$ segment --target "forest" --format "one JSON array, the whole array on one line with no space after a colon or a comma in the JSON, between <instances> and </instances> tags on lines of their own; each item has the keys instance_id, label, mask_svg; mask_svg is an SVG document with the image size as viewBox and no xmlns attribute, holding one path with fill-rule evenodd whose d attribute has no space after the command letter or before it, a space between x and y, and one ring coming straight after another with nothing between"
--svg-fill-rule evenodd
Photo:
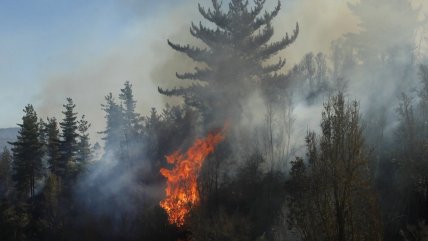
<instances>
[{"instance_id":1,"label":"forest","mask_svg":"<svg viewBox=\"0 0 428 241\"><path fill-rule=\"evenodd\" d=\"M292 24L278 22L277 15L286 8L288 1L264 0L211 0L209 5L195 4L194 8L205 21L190 23L188 34L196 41L188 43L165 38L165 47L177 53L180 59L194 62L194 69L176 73L174 84L159 83L155 91L167 100L163 108L151 108L147 115L138 111L133 81L124 81L120 89L107 93L98 111L104 113L105 129L87 121L87 113L78 113L79 108L72 96L64 96L62 110L57 116L40 116L35 103L24 106L17 137L0 151L0 240L9 241L115 240L178 241L428 241L428 94L428 56L425 48L427 21L421 17L421 10L406 0L363 0L348 4L348 8L359 20L361 31L344 35L332 41L328 52L308 52L295 64L286 63L285 56L306 30L297 18ZM293 26L283 37L276 34L282 26ZM96 130L102 138L100 143L93 141L90 130ZM379 8L390 15L381 17ZM316 123L317 128L309 128L309 123Z\"/></svg>"}]
</instances>

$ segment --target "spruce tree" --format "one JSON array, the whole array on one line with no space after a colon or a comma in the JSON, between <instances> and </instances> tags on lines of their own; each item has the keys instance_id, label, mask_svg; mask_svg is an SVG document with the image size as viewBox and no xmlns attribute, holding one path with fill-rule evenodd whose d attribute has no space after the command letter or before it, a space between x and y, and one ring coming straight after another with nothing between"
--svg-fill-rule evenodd
<instances>
[{"instance_id":1,"label":"spruce tree","mask_svg":"<svg viewBox=\"0 0 428 241\"><path fill-rule=\"evenodd\" d=\"M57 176L61 176L60 171L59 164L61 160L60 146L60 142L59 135L60 135L56 118L48 118L47 125L46 123L47 141L47 152L49 168L52 174L54 174Z\"/></svg>"},{"instance_id":2,"label":"spruce tree","mask_svg":"<svg viewBox=\"0 0 428 241\"><path fill-rule=\"evenodd\" d=\"M175 50L185 54L200 65L191 73L176 74L177 78L183 80L189 80L190 85L167 90L159 88L160 93L169 96L178 96L183 97L186 104L195 107L201 111L206 121L216 119L222 121L234 117L239 117L242 101L256 89L260 88L266 95L271 97L275 88L286 88L288 80L287 75L278 72L285 66L285 60L279 59L275 64L265 64L273 56L294 42L297 37L299 29L297 25L291 37L287 35L277 42L268 43L274 33L272 21L279 13L281 6L280 0L272 12L262 12L266 0L254 0L253 8L246 0L231 0L228 11L224 11L220 2L216 0L212 0L213 9L206 9L199 5L199 12L205 19L214 24L216 28L211 28L199 23L199 25L192 23L190 29L191 35L204 43L206 48L195 47L176 44L168 40L168 44Z\"/></svg>"},{"instance_id":3,"label":"spruce tree","mask_svg":"<svg viewBox=\"0 0 428 241\"><path fill-rule=\"evenodd\" d=\"M140 126L141 119L138 113L135 113L136 104L136 100L134 98L132 87L132 83L131 85L129 81L125 81L124 87L121 91L119 95L119 98L124 106L123 108L124 116L124 125L125 123L127 129L131 130L135 133L138 133Z\"/></svg>"},{"instance_id":4,"label":"spruce tree","mask_svg":"<svg viewBox=\"0 0 428 241\"><path fill-rule=\"evenodd\" d=\"M78 145L77 157L78 165L81 167L85 166L85 165L92 157L91 145L90 142L89 135L88 131L91 126L91 124L85 119L85 115L83 115L80 120L78 124L78 130L79 134L78 141L77 145Z\"/></svg>"},{"instance_id":5,"label":"spruce tree","mask_svg":"<svg viewBox=\"0 0 428 241\"><path fill-rule=\"evenodd\" d=\"M60 170L61 175L63 178L68 175L71 175L70 171L71 171L69 167L75 165L76 163L77 144L78 130L77 113L74 112L75 105L71 98L67 98L67 103L62 106L66 109L62 113L65 115L60 125L62 131L61 138L62 136L61 143L61 160L58 166Z\"/></svg>"},{"instance_id":6,"label":"spruce tree","mask_svg":"<svg viewBox=\"0 0 428 241\"><path fill-rule=\"evenodd\" d=\"M101 105L103 110L105 113L106 125L106 129L99 134L104 134L103 140L105 141L105 154L114 156L118 157L122 155L121 150L121 144L124 139L123 127L124 123L123 111L121 106L117 104L111 92L105 98L106 103Z\"/></svg>"},{"instance_id":7,"label":"spruce tree","mask_svg":"<svg viewBox=\"0 0 428 241\"><path fill-rule=\"evenodd\" d=\"M140 135L142 127L141 126L141 118L138 113L135 113L136 103L133 93L132 86L129 81L125 81L124 88L120 90L119 98L122 102L123 122L123 139L121 144L125 160L128 162L128 166L132 166L137 160L140 152L141 140Z\"/></svg>"},{"instance_id":8,"label":"spruce tree","mask_svg":"<svg viewBox=\"0 0 428 241\"><path fill-rule=\"evenodd\" d=\"M43 151L44 152L46 152L47 138L47 134L46 123L41 117L39 120L39 140L42 145Z\"/></svg>"},{"instance_id":9,"label":"spruce tree","mask_svg":"<svg viewBox=\"0 0 428 241\"><path fill-rule=\"evenodd\" d=\"M29 195L30 198L34 197L36 181L42 172L42 158L43 154L42 149L42 144L39 138L39 125L36 113L32 105L27 105L24 110L25 115L22 119L24 123L18 124L20 127L19 133L17 137L17 141L10 143L14 147L12 148L13 156L13 167L14 171L13 178L15 182L16 190L23 196Z\"/></svg>"}]
</instances>

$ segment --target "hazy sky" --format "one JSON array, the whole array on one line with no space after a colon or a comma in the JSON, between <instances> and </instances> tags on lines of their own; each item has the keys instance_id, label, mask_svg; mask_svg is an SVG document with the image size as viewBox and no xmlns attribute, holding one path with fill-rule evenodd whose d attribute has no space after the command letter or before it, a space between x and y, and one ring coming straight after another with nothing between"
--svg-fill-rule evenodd
<instances>
[{"instance_id":1,"label":"hazy sky","mask_svg":"<svg viewBox=\"0 0 428 241\"><path fill-rule=\"evenodd\" d=\"M164 98L157 93L157 86L174 79L176 71L182 70L191 63L170 49L166 43L166 39L170 38L180 43L189 41L188 27L192 20L198 22L201 18L197 11L197 3L202 2L205 6L208 0L44 0L0 0L0 128L12 127L21 121L23 107L31 102L42 117L51 116L61 117L60 112L66 97L72 97L76 103L78 112L86 115L96 128L92 130L93 134L103 129L103 112L99 109L104 97L109 92L117 93L125 80L133 82L135 94L139 102L138 111L145 113L152 107L160 107ZM358 31L357 20L349 13L345 0L283 0L283 9L274 23L279 37L287 31L291 32L297 21L301 27L301 33L295 44L283 53L288 59L288 67L305 53L311 51L327 51L330 45L330 41L347 32ZM427 1L421 0L414 0L415 4Z\"/></svg>"},{"instance_id":2,"label":"hazy sky","mask_svg":"<svg viewBox=\"0 0 428 241\"><path fill-rule=\"evenodd\" d=\"M20 121L23 107L29 103L41 108L45 101L49 102L51 97L58 93L46 92L46 85L55 82L52 78L60 74L81 75L84 66L95 58L102 58L118 49L119 45L126 45L134 42L143 35L134 32L138 24L144 32L144 24L153 21L166 9L172 8L184 1L128 0L75 0L71 1L61 0L39 0L35 1L21 0L2 0L0 6L0 128L13 126ZM63 103L66 96L73 94L73 89L58 89ZM145 40L157 33L147 28L150 32L145 33ZM127 76L117 78L118 83L123 83ZM97 68L97 66L85 66L85 68ZM139 48L145 48L143 42ZM84 81L90 82L92 80L88 79ZM97 90L91 89L92 93ZM96 61L90 64L97 64ZM133 35L137 39L132 39Z\"/></svg>"}]
</instances>

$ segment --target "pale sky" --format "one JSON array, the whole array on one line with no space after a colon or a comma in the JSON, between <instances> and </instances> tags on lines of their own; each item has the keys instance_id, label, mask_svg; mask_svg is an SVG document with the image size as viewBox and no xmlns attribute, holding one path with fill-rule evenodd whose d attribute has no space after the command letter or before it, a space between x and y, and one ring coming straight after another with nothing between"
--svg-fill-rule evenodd
<instances>
[{"instance_id":1,"label":"pale sky","mask_svg":"<svg viewBox=\"0 0 428 241\"><path fill-rule=\"evenodd\" d=\"M66 97L71 97L76 101L78 113L86 115L96 128L91 131L93 135L103 128L103 113L100 108L104 96L110 92L117 93L125 81L129 80L134 86L135 95L139 102L138 111L144 113L152 107L161 107L164 99L157 92L157 86L162 85L162 81L172 81L175 77L175 72L192 63L170 49L165 42L169 38L180 43L186 43L191 39L188 29L191 21L197 22L201 20L197 10L198 1L207 7L209 0L41 0L0 0L0 128L12 127L21 122L22 110L26 104L32 103L41 117L54 116L62 118L60 114ZM344 0L283 0L283 9L274 23L279 37L287 31L291 32L297 21L301 27L301 33L295 44L283 54L289 59L288 67L305 53L311 51L327 51L330 45L330 41L348 32L357 31L357 20L351 16ZM414 0L415 6L423 3L428 11L427 0Z\"/></svg>"},{"instance_id":2,"label":"pale sky","mask_svg":"<svg viewBox=\"0 0 428 241\"><path fill-rule=\"evenodd\" d=\"M83 71L83 67L94 68L98 66L84 66L88 60L104 57L126 45L133 43L143 36L139 33L135 33L137 26L141 27L141 31L146 31L144 24L152 22L163 12L175 7L185 1L170 0L166 1L148 0L75 0L71 1L61 0L1 0L0 6L0 128L15 126L20 121L23 107L29 103L39 107L55 93L43 91L47 85L52 84L55 75L68 74L73 75ZM62 95L62 103L68 95L73 95L73 90L58 90ZM147 27L150 32L144 33L143 41L158 33ZM121 85L127 79L127 75L117 79ZM142 43L140 48L148 48ZM132 59L132 53L127 52L130 56ZM118 91L117 88L110 91ZM133 35L137 39L132 39Z\"/></svg>"}]
</instances>

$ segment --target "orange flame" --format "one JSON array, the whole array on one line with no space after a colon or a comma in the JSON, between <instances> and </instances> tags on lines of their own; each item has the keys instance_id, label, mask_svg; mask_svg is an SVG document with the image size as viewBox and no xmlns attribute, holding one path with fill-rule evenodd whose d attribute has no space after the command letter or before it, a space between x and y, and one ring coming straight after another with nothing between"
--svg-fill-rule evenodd
<instances>
[{"instance_id":1,"label":"orange flame","mask_svg":"<svg viewBox=\"0 0 428 241\"><path fill-rule=\"evenodd\" d=\"M193 206L199 204L199 194L197 184L197 177L204 161L209 154L213 153L217 144L224 140L223 129L214 133L210 133L206 138L196 140L194 144L183 154L177 151L170 155L166 156L167 162L176 166L171 170L161 168L160 172L167 180L167 185L165 190L166 198L160 202L160 206L166 211L170 223L175 224L179 227L184 226L185 219Z\"/></svg>"}]
</instances>

